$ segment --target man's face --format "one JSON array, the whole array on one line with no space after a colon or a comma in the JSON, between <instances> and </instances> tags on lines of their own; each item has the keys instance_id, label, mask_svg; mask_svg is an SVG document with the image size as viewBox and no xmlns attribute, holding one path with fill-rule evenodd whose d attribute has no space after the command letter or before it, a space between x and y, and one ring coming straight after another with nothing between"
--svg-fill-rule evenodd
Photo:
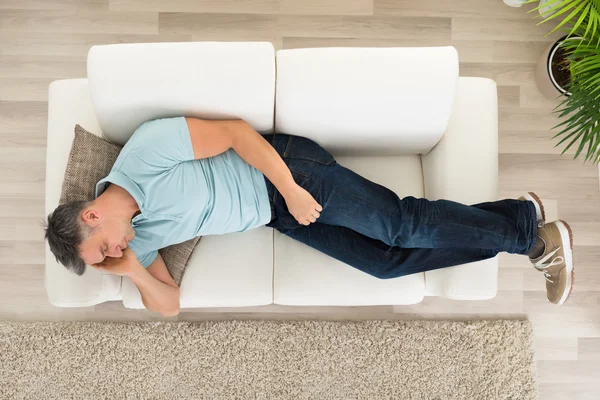
<instances>
[{"instance_id":1,"label":"man's face","mask_svg":"<svg viewBox=\"0 0 600 400\"><path fill-rule=\"evenodd\" d=\"M100 222L93 222L87 224L96 227L91 236L80 245L80 255L82 259L87 265L91 265L99 263L103 261L105 257L122 257L124 248L128 247L128 243L135 237L135 232L129 221L106 218L102 218Z\"/></svg>"}]
</instances>

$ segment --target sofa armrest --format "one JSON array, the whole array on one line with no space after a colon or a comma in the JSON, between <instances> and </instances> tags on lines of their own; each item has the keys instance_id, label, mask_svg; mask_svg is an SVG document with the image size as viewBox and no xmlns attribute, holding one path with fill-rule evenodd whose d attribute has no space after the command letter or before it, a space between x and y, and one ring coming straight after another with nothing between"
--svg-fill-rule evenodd
<instances>
[{"instance_id":1,"label":"sofa armrest","mask_svg":"<svg viewBox=\"0 0 600 400\"><path fill-rule=\"evenodd\" d=\"M75 124L79 124L94 133L100 135L101 131L93 110L87 79L71 79L52 82L49 87L47 147L46 166L45 211L46 215L54 211L58 205L65 172L74 136L74 130ZM82 276L78 276L66 270L66 268L57 262L46 241L45 286L49 301L53 305L59 307L85 307L120 298L121 284L121 277L114 275L108 275L89 267Z\"/></svg>"},{"instance_id":2,"label":"sofa armrest","mask_svg":"<svg viewBox=\"0 0 600 400\"><path fill-rule=\"evenodd\" d=\"M498 114L497 91L495 82L485 78L467 78L459 77L454 107L445 135L429 154L422 156L425 195L429 200L445 199L467 204L472 204L498 200ZM426 272L425 276L427 289L430 294L455 299L481 300L495 297L497 291L498 257L489 260Z\"/></svg>"}]
</instances>

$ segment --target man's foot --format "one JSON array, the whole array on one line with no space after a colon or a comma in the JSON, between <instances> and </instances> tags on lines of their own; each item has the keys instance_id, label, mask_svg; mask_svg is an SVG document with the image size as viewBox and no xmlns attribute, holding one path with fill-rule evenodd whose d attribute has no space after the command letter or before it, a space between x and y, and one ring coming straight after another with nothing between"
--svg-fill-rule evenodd
<instances>
[{"instance_id":1,"label":"man's foot","mask_svg":"<svg viewBox=\"0 0 600 400\"><path fill-rule=\"evenodd\" d=\"M540 198L533 192L529 192L525 195L520 197L518 200L529 201L533 202L535 206L537 219L538 222L543 221L541 222L545 223L545 212L543 204Z\"/></svg>"},{"instance_id":2,"label":"man's foot","mask_svg":"<svg viewBox=\"0 0 600 400\"><path fill-rule=\"evenodd\" d=\"M573 249L573 235L570 226L564 221L560 220L545 225L537 230L537 240L543 242L544 246L543 254L539 257L534 259L530 259L536 269L543 272L546 282L547 296L551 303L561 305L566 301L572 291L574 280Z\"/></svg>"}]
</instances>

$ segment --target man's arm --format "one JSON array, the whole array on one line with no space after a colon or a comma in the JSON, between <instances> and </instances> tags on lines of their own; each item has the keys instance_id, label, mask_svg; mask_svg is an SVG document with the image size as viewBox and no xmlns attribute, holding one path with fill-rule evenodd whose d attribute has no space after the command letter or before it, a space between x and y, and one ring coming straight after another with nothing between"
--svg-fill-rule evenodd
<instances>
[{"instance_id":1,"label":"man's arm","mask_svg":"<svg viewBox=\"0 0 600 400\"><path fill-rule=\"evenodd\" d=\"M146 308L152 311L157 312L166 317L174 316L178 314L180 309L180 291L176 284L171 277L161 256L159 253L156 259L146 270L139 262L130 272L129 277L137 287L141 294L143 303Z\"/></svg>"},{"instance_id":2,"label":"man's arm","mask_svg":"<svg viewBox=\"0 0 600 400\"><path fill-rule=\"evenodd\" d=\"M232 148L246 162L263 173L278 190L285 199L291 214L297 219L300 224L308 225L318 219L322 208L308 192L296 184L289 169L277 152L266 140L247 123L242 120L227 120L215 121L192 118L185 118L189 129L195 159L209 158L220 154Z\"/></svg>"},{"instance_id":3,"label":"man's arm","mask_svg":"<svg viewBox=\"0 0 600 400\"><path fill-rule=\"evenodd\" d=\"M249 164L262 172L277 188L282 195L293 189L295 182L289 169L276 151L267 141L246 122L242 120L226 120L216 121L193 118L186 118L187 123L192 143L195 159L210 158L233 148L237 154Z\"/></svg>"},{"instance_id":4,"label":"man's arm","mask_svg":"<svg viewBox=\"0 0 600 400\"><path fill-rule=\"evenodd\" d=\"M178 315L180 306L179 301L180 293L179 289L171 277L161 256L158 254L154 262L146 269L138 260L135 252L130 248L123 249L123 256L119 258L106 257L102 263L94 264L93 267L99 270L122 276L128 276L141 292L143 305L151 311L158 312L167 317Z\"/></svg>"}]
</instances>

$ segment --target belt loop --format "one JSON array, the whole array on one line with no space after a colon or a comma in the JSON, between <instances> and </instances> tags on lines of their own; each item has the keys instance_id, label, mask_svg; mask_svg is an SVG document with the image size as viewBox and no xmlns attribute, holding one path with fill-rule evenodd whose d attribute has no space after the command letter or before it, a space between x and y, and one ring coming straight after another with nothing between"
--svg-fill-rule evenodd
<instances>
[{"instance_id":1,"label":"belt loop","mask_svg":"<svg viewBox=\"0 0 600 400\"><path fill-rule=\"evenodd\" d=\"M293 139L293 137L292 135L288 135L288 139L285 150L284 149L283 157L288 157L288 153L291 151L291 147Z\"/></svg>"}]
</instances>

